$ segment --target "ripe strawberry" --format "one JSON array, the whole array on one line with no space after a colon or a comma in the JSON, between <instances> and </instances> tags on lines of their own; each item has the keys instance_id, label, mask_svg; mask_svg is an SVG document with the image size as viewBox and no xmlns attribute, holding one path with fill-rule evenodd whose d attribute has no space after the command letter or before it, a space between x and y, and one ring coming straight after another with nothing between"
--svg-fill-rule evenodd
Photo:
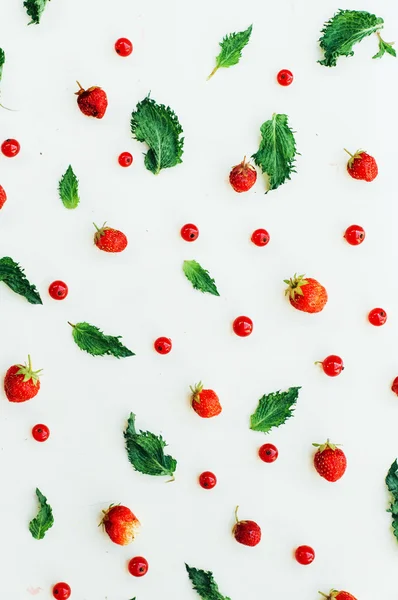
<instances>
[{"instance_id":1,"label":"ripe strawberry","mask_svg":"<svg viewBox=\"0 0 398 600\"><path fill-rule=\"evenodd\" d=\"M101 120L105 114L108 104L107 96L104 90L96 86L91 87L86 90L77 82L80 89L74 94L78 96L77 101L79 108L84 115L94 117Z\"/></svg>"},{"instance_id":2,"label":"ripe strawberry","mask_svg":"<svg viewBox=\"0 0 398 600\"><path fill-rule=\"evenodd\" d=\"M248 162L246 162L246 156L240 164L233 167L230 173L229 178L230 183L234 190L239 193L248 191L255 183L257 178L257 173L254 167Z\"/></svg>"},{"instance_id":3,"label":"ripe strawberry","mask_svg":"<svg viewBox=\"0 0 398 600\"><path fill-rule=\"evenodd\" d=\"M355 179L362 180L369 182L373 181L378 176L378 167L375 159L362 150L359 150L353 155L345 149L345 151L351 156L347 164L347 170L351 177Z\"/></svg>"},{"instance_id":4,"label":"ripe strawberry","mask_svg":"<svg viewBox=\"0 0 398 600\"><path fill-rule=\"evenodd\" d=\"M118 230L104 226L106 225L105 222L101 229L94 225L97 231L94 236L94 242L97 247L101 250L112 253L122 252L127 246L128 242L127 238L124 233Z\"/></svg>"},{"instance_id":5,"label":"ripe strawberry","mask_svg":"<svg viewBox=\"0 0 398 600\"><path fill-rule=\"evenodd\" d=\"M5 191L3 187L0 184L0 209L2 208L7 199L7 196Z\"/></svg>"},{"instance_id":6,"label":"ripe strawberry","mask_svg":"<svg viewBox=\"0 0 398 600\"><path fill-rule=\"evenodd\" d=\"M203 389L203 384L200 382L193 387L190 387L192 394L192 407L199 416L203 418L209 418L214 417L220 414L222 410L222 408L217 395L213 390L207 389Z\"/></svg>"},{"instance_id":7,"label":"ripe strawberry","mask_svg":"<svg viewBox=\"0 0 398 600\"><path fill-rule=\"evenodd\" d=\"M314 456L314 466L318 473L329 482L334 482L340 479L345 474L347 463L346 457L343 451L328 441L324 445L315 444L312 445L318 448L318 449Z\"/></svg>"},{"instance_id":8,"label":"ripe strawberry","mask_svg":"<svg viewBox=\"0 0 398 600\"><path fill-rule=\"evenodd\" d=\"M4 381L4 387L7 398L11 402L24 402L31 399L36 396L40 388L39 374L41 370L35 371L32 370L31 358L28 355L28 365L14 365L10 367L6 373Z\"/></svg>"},{"instance_id":9,"label":"ripe strawberry","mask_svg":"<svg viewBox=\"0 0 398 600\"><path fill-rule=\"evenodd\" d=\"M261 529L259 525L255 522L250 520L239 521L238 516L238 507L236 507L235 514L236 522L234 526L232 531L236 541L244 545L253 547L257 545L261 540Z\"/></svg>"},{"instance_id":10,"label":"ripe strawberry","mask_svg":"<svg viewBox=\"0 0 398 600\"><path fill-rule=\"evenodd\" d=\"M289 284L284 294L289 295L289 300L292 306L298 310L310 313L316 313L322 311L328 300L328 295L326 289L316 280L312 278L303 278L306 276L294 274L294 277L289 280L284 280L284 283Z\"/></svg>"},{"instance_id":11,"label":"ripe strawberry","mask_svg":"<svg viewBox=\"0 0 398 600\"><path fill-rule=\"evenodd\" d=\"M351 594L345 591L330 590L329 596L321 592L319 592L320 595L328 600L356 600L356 598Z\"/></svg>"},{"instance_id":12,"label":"ripe strawberry","mask_svg":"<svg viewBox=\"0 0 398 600\"><path fill-rule=\"evenodd\" d=\"M110 538L115 543L121 545L127 545L134 541L135 537L139 530L140 526L140 522L130 509L121 505L110 505L107 511L103 511L104 516L100 524L102 524Z\"/></svg>"}]
</instances>

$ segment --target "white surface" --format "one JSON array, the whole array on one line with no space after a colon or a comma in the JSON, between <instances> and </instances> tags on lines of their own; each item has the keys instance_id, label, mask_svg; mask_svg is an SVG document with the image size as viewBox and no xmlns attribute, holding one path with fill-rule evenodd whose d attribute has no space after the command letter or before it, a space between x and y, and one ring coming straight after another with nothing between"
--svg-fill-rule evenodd
<instances>
[{"instance_id":1,"label":"white surface","mask_svg":"<svg viewBox=\"0 0 398 600\"><path fill-rule=\"evenodd\" d=\"M26 600L29 586L44 588L38 598L51 598L51 586L60 579L70 582L73 600L195 599L183 563L213 571L222 593L234 599L317 600L317 590L348 589L360 600L395 600L398 547L390 529L384 476L398 453L397 428L398 404L388 387L398 373L396 289L396 99L398 62L387 55L380 61L370 60L378 45L375 36L359 44L352 59L341 59L335 69L320 67L317 41L322 25L340 6L330 0L243 3L237 0L160 2L55 0L48 5L40 26L29 26L21 2L0 3L0 44L7 56L1 87L3 104L20 109L18 113L0 112L0 138L17 137L22 149L17 159L0 158L0 181L9 197L0 215L0 254L19 260L42 294L44 306L33 306L0 286L1 373L31 353L35 368L44 367L41 392L32 402L12 406L3 395L0 412L1 596L10 600ZM236 195L226 182L230 167L257 149L260 125L276 111L288 113L301 154L293 180L265 197L262 177L250 193ZM143 165L144 146L130 139L129 114L150 89L154 100L171 105L179 117L186 137L184 163L155 177ZM163 434L178 462L175 484L136 473L128 462L123 443L124 420L133 409L138 427ZM249 430L248 420L261 394L301 384L302 389L294 419L267 437ZM75 347L67 321L86 320L123 339L138 355L130 359L92 358ZM320 315L301 314L284 301L282 280L296 271L318 278L329 290L330 302ZM143 523L138 541L126 548L115 546L97 526L101 510L113 502L127 504ZM334 485L322 480L312 468L312 442L328 438L343 444L349 461L345 477ZM206 81L224 33L245 29L253 21L253 36L240 64ZM201 421L189 407L188 386L201 379L219 393L224 411L216 420ZM346 175L344 148L366 148L379 162L380 175L372 185L352 180ZM76 78L85 86L100 85L107 91L110 106L102 122L82 116L75 103ZM105 221L129 235L129 248L118 257L99 252L92 244L93 224ZM182 260L196 258L216 279L221 298L196 293L181 273ZM43 541L32 540L27 524L36 513L35 486L50 499L56 522ZM263 528L263 542L253 549L236 544L230 534L236 504L242 518L255 519ZM398 39L398 12L393 1L352 0L347 8L370 10L385 18L385 40ZM70 162L80 180L81 205L74 212L65 210L57 195L58 180ZM333 381L312 364L333 352L343 356L347 370ZM364 226L368 236L362 247L352 248L342 240L344 229L353 222ZM130 577L125 562L135 555L146 555L151 569L140 581ZM231 333L231 321L241 313L254 320L254 334L241 340ZM293 548L302 543L314 546L317 556L311 567L301 567L292 559ZM272 465L263 464L255 454L265 439L278 445L281 457ZM71 291L65 302L53 302L45 291L53 279L66 280ZM388 323L381 329L366 324L367 312L377 305L388 310ZM134 42L134 54L126 60L116 56L112 44L122 35ZM52 438L42 445L32 440L29 430L37 421L49 424ZM198 241L188 246L178 235L185 222L195 222L201 230ZM219 482L214 491L203 491L196 477L207 468L216 472ZM174 350L167 356L156 355L151 345L158 335L171 336ZM251 232L265 226L272 238L267 248L257 248L250 243ZM296 78L291 88L279 88L274 77L280 68L291 68ZM120 169L116 156L129 149L135 158L132 168Z\"/></svg>"}]
</instances>

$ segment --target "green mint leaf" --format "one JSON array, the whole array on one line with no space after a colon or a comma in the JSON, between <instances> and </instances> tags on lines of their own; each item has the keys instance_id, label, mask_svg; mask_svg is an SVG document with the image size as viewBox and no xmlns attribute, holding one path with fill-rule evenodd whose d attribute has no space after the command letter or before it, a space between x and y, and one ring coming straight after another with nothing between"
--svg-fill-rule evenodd
<instances>
[{"instance_id":1,"label":"green mint leaf","mask_svg":"<svg viewBox=\"0 0 398 600\"><path fill-rule=\"evenodd\" d=\"M183 264L183 269L184 273L187 278L192 284L195 289L212 294L216 296L220 295L215 284L215 280L211 278L207 270L203 269L199 263L194 260L186 260Z\"/></svg>"},{"instance_id":2,"label":"green mint leaf","mask_svg":"<svg viewBox=\"0 0 398 600\"><path fill-rule=\"evenodd\" d=\"M5 63L5 54L3 49L1 47L0 50L0 82L2 78L3 67Z\"/></svg>"},{"instance_id":3,"label":"green mint leaf","mask_svg":"<svg viewBox=\"0 0 398 600\"><path fill-rule=\"evenodd\" d=\"M260 129L262 137L259 149L252 157L257 165L268 178L267 192L271 190L275 190L287 180L290 180L290 175L296 172L294 166L296 154L297 156L296 144L293 132L288 124L288 116L284 114L273 114L272 119L263 123Z\"/></svg>"},{"instance_id":4,"label":"green mint leaf","mask_svg":"<svg viewBox=\"0 0 398 600\"><path fill-rule=\"evenodd\" d=\"M392 525L394 536L398 539L398 460L395 460L392 464L387 475L386 480L386 484L389 491L392 495L393 499L391 503L388 512L392 513Z\"/></svg>"},{"instance_id":5,"label":"green mint leaf","mask_svg":"<svg viewBox=\"0 0 398 600\"><path fill-rule=\"evenodd\" d=\"M47 502L47 498L42 494L38 488L36 488L36 495L38 499L39 503L39 511L36 517L30 521L29 525L29 529L32 535L35 539L40 540L44 538L47 531L53 526L54 522L53 514L51 507Z\"/></svg>"},{"instance_id":6,"label":"green mint leaf","mask_svg":"<svg viewBox=\"0 0 398 600\"><path fill-rule=\"evenodd\" d=\"M174 477L174 473L178 462L170 456L164 454L164 449L167 445L161 436L157 436L150 432L137 431L135 427L135 417L134 413L130 413L127 427L124 433L125 442L128 458L135 470L141 473L156 476L169 476Z\"/></svg>"},{"instance_id":7,"label":"green mint leaf","mask_svg":"<svg viewBox=\"0 0 398 600\"><path fill-rule=\"evenodd\" d=\"M28 15L31 19L30 24L39 24L42 15L46 6L48 0L25 0L23 4L26 10Z\"/></svg>"},{"instance_id":8,"label":"green mint leaf","mask_svg":"<svg viewBox=\"0 0 398 600\"><path fill-rule=\"evenodd\" d=\"M148 145L149 149L145 156L144 162L147 169L157 175L161 169L172 167L182 162L181 158L183 153L183 149L184 139L181 135L183 131L177 117L171 108L157 103L148 96L141 102L137 104L136 110L132 113L131 120L131 131L135 139Z\"/></svg>"},{"instance_id":9,"label":"green mint leaf","mask_svg":"<svg viewBox=\"0 0 398 600\"><path fill-rule=\"evenodd\" d=\"M397 56L396 51L393 47L394 42L390 43L385 42L381 37L379 33L377 33L379 40L379 52L372 57L374 59L381 58L386 52L394 57L396 57Z\"/></svg>"},{"instance_id":10,"label":"green mint leaf","mask_svg":"<svg viewBox=\"0 0 398 600\"><path fill-rule=\"evenodd\" d=\"M22 268L14 261L9 257L4 257L0 259L0 281L2 281L14 292L26 298L29 303L34 304L42 304L41 298L35 286L29 283Z\"/></svg>"},{"instance_id":11,"label":"green mint leaf","mask_svg":"<svg viewBox=\"0 0 398 600\"><path fill-rule=\"evenodd\" d=\"M72 333L74 341L79 347L81 349L94 356L112 355L118 358L133 356L133 352L123 345L120 341L121 336L113 337L115 336L106 335L98 328L86 322L81 322L74 325L69 323L72 327Z\"/></svg>"},{"instance_id":12,"label":"green mint leaf","mask_svg":"<svg viewBox=\"0 0 398 600\"><path fill-rule=\"evenodd\" d=\"M213 574L210 572L198 569L185 564L185 566L194 589L203 600L230 600L230 598L224 596L219 592L219 588L214 580Z\"/></svg>"},{"instance_id":13,"label":"green mint leaf","mask_svg":"<svg viewBox=\"0 0 398 600\"><path fill-rule=\"evenodd\" d=\"M227 68L238 64L242 55L242 50L248 43L250 39L252 31L252 24L246 30L242 32L227 34L219 44L221 48L221 52L216 58L216 65L212 72L207 79L209 79L214 75L219 68Z\"/></svg>"},{"instance_id":14,"label":"green mint leaf","mask_svg":"<svg viewBox=\"0 0 398 600\"><path fill-rule=\"evenodd\" d=\"M62 201L64 205L67 209L73 209L77 207L80 201L78 190L78 180L73 170L71 165L69 165L65 173L62 177L59 183L59 194Z\"/></svg>"},{"instance_id":15,"label":"green mint leaf","mask_svg":"<svg viewBox=\"0 0 398 600\"><path fill-rule=\"evenodd\" d=\"M267 433L274 427L278 427L287 421L293 414L293 409L297 401L299 391L302 387L291 387L285 392L279 391L265 395L260 398L258 406L255 412L250 416L250 429Z\"/></svg>"}]
</instances>

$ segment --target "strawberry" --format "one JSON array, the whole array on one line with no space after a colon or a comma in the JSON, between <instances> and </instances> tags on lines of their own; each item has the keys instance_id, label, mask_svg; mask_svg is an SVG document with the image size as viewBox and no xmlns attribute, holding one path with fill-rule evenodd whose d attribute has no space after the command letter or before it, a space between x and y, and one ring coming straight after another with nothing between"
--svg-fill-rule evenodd
<instances>
[{"instance_id":1,"label":"strawberry","mask_svg":"<svg viewBox=\"0 0 398 600\"><path fill-rule=\"evenodd\" d=\"M356 598L351 594L345 591L330 590L329 596L321 592L318 593L324 598L328 600L356 600Z\"/></svg>"},{"instance_id":2,"label":"strawberry","mask_svg":"<svg viewBox=\"0 0 398 600\"><path fill-rule=\"evenodd\" d=\"M232 531L236 541L244 545L253 547L257 545L261 540L261 529L259 525L255 522L250 520L239 521L238 516L238 507L236 507L235 514L236 522L234 526Z\"/></svg>"},{"instance_id":3,"label":"strawberry","mask_svg":"<svg viewBox=\"0 0 398 600\"><path fill-rule=\"evenodd\" d=\"M318 473L329 482L334 482L340 479L345 474L347 463L346 457L343 451L328 441L324 445L315 444L312 445L318 448L318 449L314 456L314 466Z\"/></svg>"},{"instance_id":4,"label":"strawberry","mask_svg":"<svg viewBox=\"0 0 398 600\"><path fill-rule=\"evenodd\" d=\"M2 208L7 199L7 196L5 191L3 187L0 184L0 209Z\"/></svg>"},{"instance_id":5,"label":"strawberry","mask_svg":"<svg viewBox=\"0 0 398 600\"><path fill-rule=\"evenodd\" d=\"M347 170L350 176L355 179L362 180L369 182L373 181L378 176L378 167L375 159L364 151L363 150L359 150L353 155L345 149L345 150L350 156L347 165Z\"/></svg>"},{"instance_id":6,"label":"strawberry","mask_svg":"<svg viewBox=\"0 0 398 600\"><path fill-rule=\"evenodd\" d=\"M121 505L110 505L107 511L103 511L104 515L100 524L104 527L111 540L115 543L121 545L127 545L134 541L135 537L139 530L140 526L140 522L130 509Z\"/></svg>"},{"instance_id":7,"label":"strawberry","mask_svg":"<svg viewBox=\"0 0 398 600\"><path fill-rule=\"evenodd\" d=\"M83 114L94 117L101 120L105 114L108 104L107 96L104 90L97 86L90 87L86 90L83 89L79 82L77 82L80 89L74 94L78 96L77 102L80 109Z\"/></svg>"},{"instance_id":8,"label":"strawberry","mask_svg":"<svg viewBox=\"0 0 398 600\"><path fill-rule=\"evenodd\" d=\"M217 395L213 390L207 389L203 389L203 384L200 382L193 387L190 387L192 394L191 400L192 402L192 407L199 416L203 418L209 418L217 416L223 411Z\"/></svg>"},{"instance_id":9,"label":"strawberry","mask_svg":"<svg viewBox=\"0 0 398 600\"><path fill-rule=\"evenodd\" d=\"M292 306L298 310L310 313L316 313L322 311L328 300L328 295L326 289L316 280L312 278L304 278L304 275L299 275L295 274L294 277L289 280L284 280L284 283L288 284L285 294L289 296L289 300Z\"/></svg>"},{"instance_id":10,"label":"strawberry","mask_svg":"<svg viewBox=\"0 0 398 600\"><path fill-rule=\"evenodd\" d=\"M104 226L106 225L105 222L101 229L94 225L97 231L94 236L94 242L97 247L101 250L112 253L116 253L121 252L127 247L128 242L127 238L124 233L118 230Z\"/></svg>"},{"instance_id":11,"label":"strawberry","mask_svg":"<svg viewBox=\"0 0 398 600\"><path fill-rule=\"evenodd\" d=\"M31 358L28 355L28 365L22 365L20 364L11 366L6 373L4 381L4 387L6 395L9 401L18 403L27 401L36 396L40 388L39 374L41 370L35 371L32 370Z\"/></svg>"},{"instance_id":12,"label":"strawberry","mask_svg":"<svg viewBox=\"0 0 398 600\"><path fill-rule=\"evenodd\" d=\"M248 162L246 162L246 156L240 164L233 167L230 173L229 178L230 183L234 190L239 193L248 191L255 183L257 178L257 173L254 167Z\"/></svg>"}]
</instances>

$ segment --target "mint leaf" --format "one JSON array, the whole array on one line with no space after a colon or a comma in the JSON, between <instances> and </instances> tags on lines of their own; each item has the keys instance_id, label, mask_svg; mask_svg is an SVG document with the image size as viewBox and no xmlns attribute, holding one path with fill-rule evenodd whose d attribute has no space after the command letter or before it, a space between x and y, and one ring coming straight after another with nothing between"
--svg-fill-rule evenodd
<instances>
[{"instance_id":1,"label":"mint leaf","mask_svg":"<svg viewBox=\"0 0 398 600\"><path fill-rule=\"evenodd\" d=\"M203 269L199 263L194 260L186 260L183 264L183 269L184 273L187 278L192 284L195 289L212 294L216 296L220 296L215 283L215 280L211 278L207 270Z\"/></svg>"},{"instance_id":2,"label":"mint leaf","mask_svg":"<svg viewBox=\"0 0 398 600\"><path fill-rule=\"evenodd\" d=\"M136 431L135 426L135 414L131 412L128 421L128 425L124 433L125 442L128 458L135 470L141 473L156 476L169 476L173 477L178 462L170 456L164 454L164 449L167 445L161 436L157 436L150 432Z\"/></svg>"},{"instance_id":3,"label":"mint leaf","mask_svg":"<svg viewBox=\"0 0 398 600\"><path fill-rule=\"evenodd\" d=\"M267 395L263 395L260 399L257 409L250 417L250 429L267 433L273 428L279 426L287 421L293 414L293 409L297 401L299 391L302 387L291 387L285 392L278 391Z\"/></svg>"},{"instance_id":4,"label":"mint leaf","mask_svg":"<svg viewBox=\"0 0 398 600\"><path fill-rule=\"evenodd\" d=\"M172 167L183 162L181 159L183 152L184 139L181 135L183 131L177 117L171 108L162 104L158 104L148 96L141 102L137 106L131 117L131 131L135 139L148 145L149 149L145 157L144 161L146 168L154 174L158 174L161 169Z\"/></svg>"},{"instance_id":5,"label":"mint leaf","mask_svg":"<svg viewBox=\"0 0 398 600\"><path fill-rule=\"evenodd\" d=\"M74 325L69 323L73 328L72 333L74 341L80 348L93 356L113 355L117 358L133 356L135 354L119 341L121 336L113 337L115 336L106 335L98 328L86 322L81 322Z\"/></svg>"},{"instance_id":6,"label":"mint leaf","mask_svg":"<svg viewBox=\"0 0 398 600\"><path fill-rule=\"evenodd\" d=\"M185 566L194 589L203 600L230 600L230 598L224 596L220 593L217 585L211 572L198 569L185 564Z\"/></svg>"},{"instance_id":7,"label":"mint leaf","mask_svg":"<svg viewBox=\"0 0 398 600\"><path fill-rule=\"evenodd\" d=\"M29 525L29 529L32 535L35 539L40 540L44 538L47 531L53 526L54 522L53 514L51 507L47 502L47 498L42 494L38 488L36 488L36 495L38 499L39 503L39 511L36 517L30 521Z\"/></svg>"},{"instance_id":8,"label":"mint leaf","mask_svg":"<svg viewBox=\"0 0 398 600\"><path fill-rule=\"evenodd\" d=\"M69 165L65 173L62 177L59 183L59 194L62 201L64 205L67 209L73 209L77 207L80 201L78 193L78 180L73 170L71 165Z\"/></svg>"},{"instance_id":9,"label":"mint leaf","mask_svg":"<svg viewBox=\"0 0 398 600\"><path fill-rule=\"evenodd\" d=\"M3 49L1 47L0 50L0 82L2 78L3 67L5 63L5 54Z\"/></svg>"},{"instance_id":10,"label":"mint leaf","mask_svg":"<svg viewBox=\"0 0 398 600\"><path fill-rule=\"evenodd\" d=\"M394 536L398 539L398 460L395 460L391 466L387 475L386 480L386 484L389 491L392 495L392 501L388 510L392 515L392 525Z\"/></svg>"},{"instance_id":11,"label":"mint leaf","mask_svg":"<svg viewBox=\"0 0 398 600\"><path fill-rule=\"evenodd\" d=\"M377 33L379 40L379 50L377 54L372 57L374 59L381 58L386 52L394 57L397 57L396 50L393 48L394 42L390 43L385 42L381 37L379 32Z\"/></svg>"},{"instance_id":12,"label":"mint leaf","mask_svg":"<svg viewBox=\"0 0 398 600\"><path fill-rule=\"evenodd\" d=\"M0 281L2 281L14 292L26 298L29 303L34 304L42 304L42 301L36 287L32 284L30 284L26 277L22 268L10 257L4 257L0 259Z\"/></svg>"},{"instance_id":13,"label":"mint leaf","mask_svg":"<svg viewBox=\"0 0 398 600\"><path fill-rule=\"evenodd\" d=\"M32 19L28 24L39 24L43 12L46 6L48 0L25 0L23 4L26 9L28 16Z\"/></svg>"},{"instance_id":14,"label":"mint leaf","mask_svg":"<svg viewBox=\"0 0 398 600\"><path fill-rule=\"evenodd\" d=\"M227 34L219 44L221 48L221 52L216 59L216 65L212 72L207 79L209 79L214 75L219 68L227 68L237 64L242 56L242 50L248 43L250 39L252 31L252 24L246 30L242 32Z\"/></svg>"}]
</instances>

